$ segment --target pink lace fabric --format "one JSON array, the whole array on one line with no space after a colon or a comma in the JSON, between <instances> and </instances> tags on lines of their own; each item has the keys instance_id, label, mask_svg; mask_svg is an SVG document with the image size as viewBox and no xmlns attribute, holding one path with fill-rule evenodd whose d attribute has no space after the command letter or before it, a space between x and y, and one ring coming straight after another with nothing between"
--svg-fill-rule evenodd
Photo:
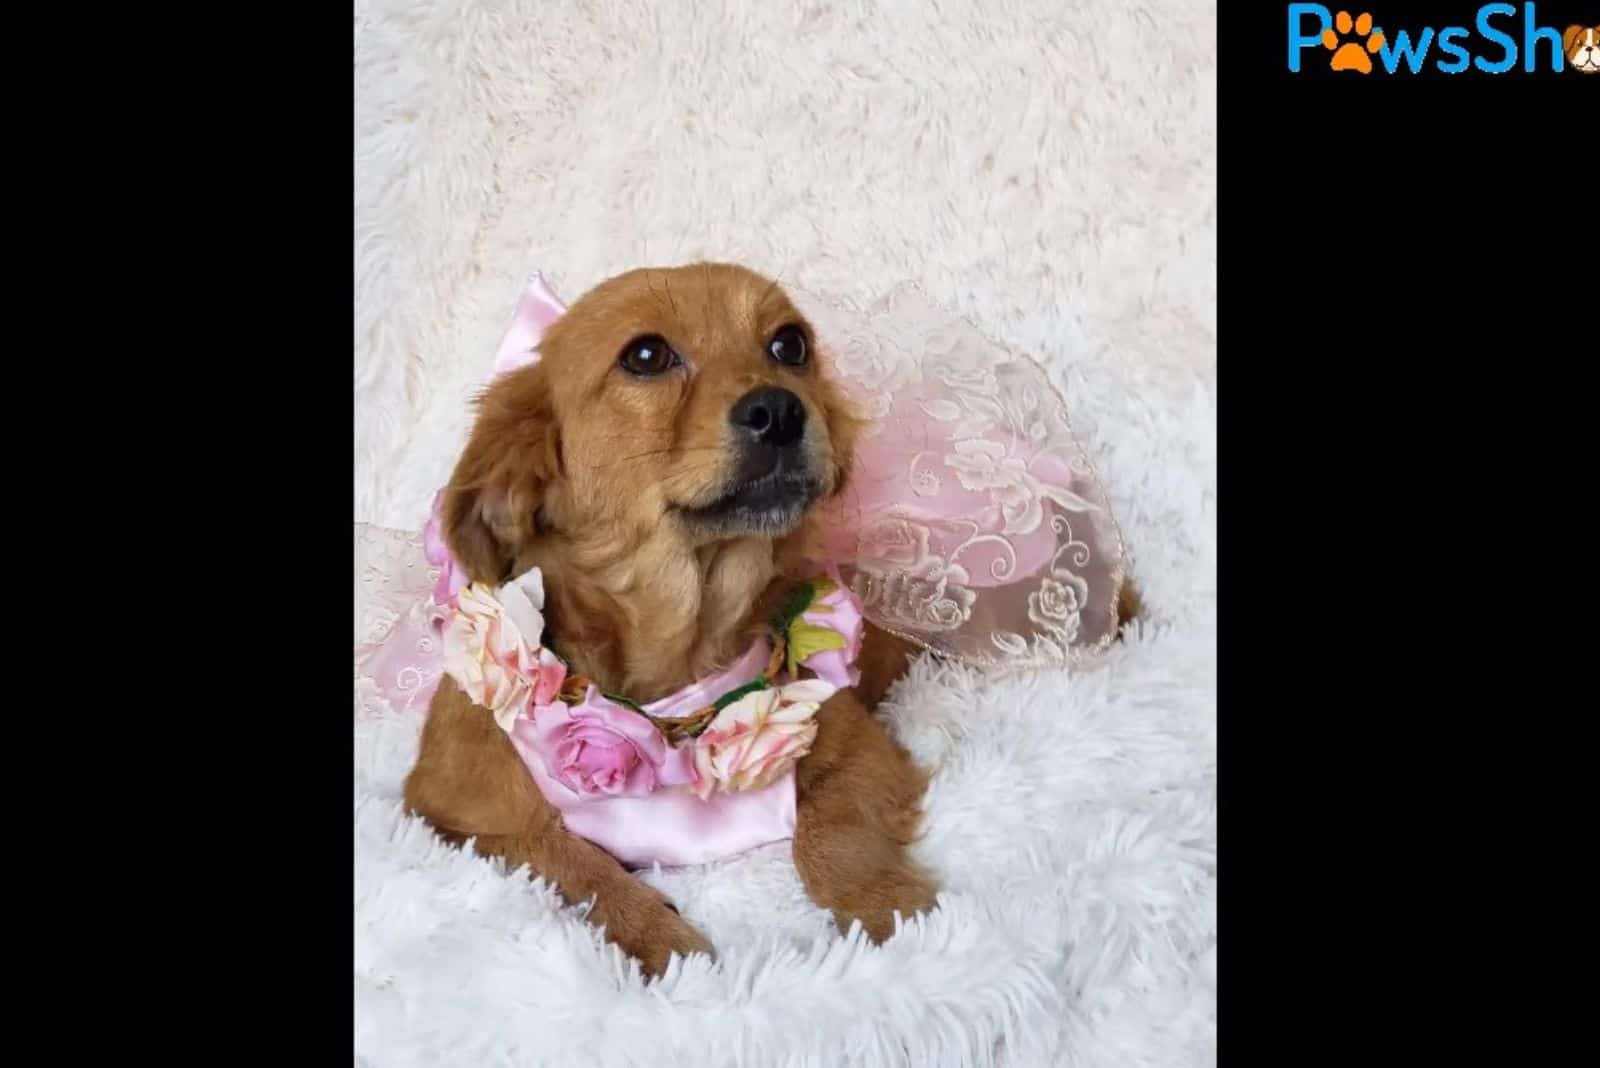
<instances>
[{"instance_id":1,"label":"pink lace fabric","mask_svg":"<svg viewBox=\"0 0 1600 1068\"><path fill-rule=\"evenodd\" d=\"M1065 666L1104 649L1117 631L1116 607L1125 569L1124 546L1107 498L1088 457L1071 434L1066 403L1036 363L993 342L907 285L868 305L792 293L814 326L830 367L870 417L845 493L827 505L828 553L872 622L942 655L996 669ZM424 711L442 671L430 592L439 575L424 558L420 519L417 533L356 525L356 716ZM494 365L498 373L533 360L541 329L565 309L537 274L523 295Z\"/></svg>"},{"instance_id":2,"label":"pink lace fabric","mask_svg":"<svg viewBox=\"0 0 1600 1068\"><path fill-rule=\"evenodd\" d=\"M443 650L432 622L441 614L431 595L439 571L426 562L421 534L356 523L355 528L355 718L425 712L443 672Z\"/></svg>"},{"instance_id":3,"label":"pink lace fabric","mask_svg":"<svg viewBox=\"0 0 1600 1068\"><path fill-rule=\"evenodd\" d=\"M994 668L1062 666L1103 649L1117 634L1117 605L1125 569L1124 543L1092 464L1071 433L1066 404L1039 365L992 342L972 326L906 286L865 307L798 294L793 297L813 324L832 367L872 421L858 449L847 491L826 507L830 554L874 623L946 656Z\"/></svg>"}]
</instances>

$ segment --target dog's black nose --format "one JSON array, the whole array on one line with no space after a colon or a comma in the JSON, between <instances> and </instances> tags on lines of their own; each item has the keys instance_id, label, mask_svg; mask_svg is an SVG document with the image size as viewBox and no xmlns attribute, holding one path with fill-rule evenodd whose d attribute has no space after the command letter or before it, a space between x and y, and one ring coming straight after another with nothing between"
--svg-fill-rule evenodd
<instances>
[{"instance_id":1,"label":"dog's black nose","mask_svg":"<svg viewBox=\"0 0 1600 1068\"><path fill-rule=\"evenodd\" d=\"M804 405L796 394L786 389L771 387L764 387L750 391L735 403L730 412L730 422L753 441L780 447L795 444L803 434L806 415Z\"/></svg>"}]
</instances>

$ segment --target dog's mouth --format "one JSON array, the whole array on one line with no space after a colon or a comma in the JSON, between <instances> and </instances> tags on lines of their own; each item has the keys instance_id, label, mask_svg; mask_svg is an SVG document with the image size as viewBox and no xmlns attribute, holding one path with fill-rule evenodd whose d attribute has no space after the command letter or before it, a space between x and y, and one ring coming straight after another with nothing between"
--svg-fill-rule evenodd
<instances>
[{"instance_id":1,"label":"dog's mouth","mask_svg":"<svg viewBox=\"0 0 1600 1068\"><path fill-rule=\"evenodd\" d=\"M722 489L709 502L675 506L675 510L683 520L697 527L720 534L755 533L778 535L789 532L798 525L805 511L822 494L820 480L806 467L795 468L780 460L762 475L738 481Z\"/></svg>"}]
</instances>

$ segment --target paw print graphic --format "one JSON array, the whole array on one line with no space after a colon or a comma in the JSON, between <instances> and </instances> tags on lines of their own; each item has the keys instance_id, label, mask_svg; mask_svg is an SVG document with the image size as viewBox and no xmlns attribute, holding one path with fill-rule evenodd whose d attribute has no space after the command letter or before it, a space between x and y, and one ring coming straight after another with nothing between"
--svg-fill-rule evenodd
<instances>
[{"instance_id":1,"label":"paw print graphic","mask_svg":"<svg viewBox=\"0 0 1600 1068\"><path fill-rule=\"evenodd\" d=\"M1363 74L1371 73L1373 67L1368 53L1377 53L1385 41L1382 31L1372 33L1373 20L1370 14L1362 12L1353 21L1349 12L1340 10L1335 16L1336 35L1333 28L1322 31L1322 44L1333 53L1330 65L1334 71L1355 70ZM1358 37L1366 38L1365 49L1353 40L1346 40L1341 43L1341 38L1350 34L1353 28Z\"/></svg>"}]
</instances>

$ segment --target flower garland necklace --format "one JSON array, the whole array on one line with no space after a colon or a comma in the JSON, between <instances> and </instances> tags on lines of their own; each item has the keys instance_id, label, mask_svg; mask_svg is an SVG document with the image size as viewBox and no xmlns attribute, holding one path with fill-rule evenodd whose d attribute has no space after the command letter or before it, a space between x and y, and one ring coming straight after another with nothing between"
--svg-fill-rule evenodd
<instances>
[{"instance_id":1,"label":"flower garland necklace","mask_svg":"<svg viewBox=\"0 0 1600 1068\"><path fill-rule=\"evenodd\" d=\"M800 583L768 624L772 650L764 670L753 680L730 690L709 704L683 716L653 716L641 705L627 697L601 691L602 696L651 719L670 742L696 738L708 728L716 715L733 702L758 691L775 687L774 681L785 668L791 677L798 677L800 666L817 654L847 648L846 636L829 627L806 621L805 612L832 612L825 599L840 589L839 584L829 577L819 576ZM559 693L563 700L580 700L592 682L582 675L568 675Z\"/></svg>"},{"instance_id":2,"label":"flower garland necklace","mask_svg":"<svg viewBox=\"0 0 1600 1068\"><path fill-rule=\"evenodd\" d=\"M816 733L815 713L836 691L860 681L856 665L864 624L860 602L831 572L799 582L769 623L768 630L732 667L649 705L602 691L544 644L542 572L535 568L498 587L469 581L441 538L437 502L424 537L428 560L441 570L434 594L443 635L445 670L474 702L490 710L549 797L555 783L571 793L550 797L560 805L613 798L644 798L663 788L682 786L703 802L716 794L759 790L782 778L809 749Z\"/></svg>"}]
</instances>

